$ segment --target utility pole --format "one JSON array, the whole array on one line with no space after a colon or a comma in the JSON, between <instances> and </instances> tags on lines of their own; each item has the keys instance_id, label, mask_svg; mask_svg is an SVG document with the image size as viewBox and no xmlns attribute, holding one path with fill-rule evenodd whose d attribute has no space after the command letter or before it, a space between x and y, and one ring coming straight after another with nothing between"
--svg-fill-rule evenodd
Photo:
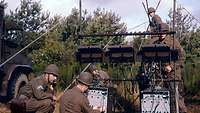
<instances>
[{"instance_id":1,"label":"utility pole","mask_svg":"<svg viewBox=\"0 0 200 113\"><path fill-rule=\"evenodd\" d=\"M176 113L179 113L179 99L178 86L176 82L174 82L175 97L176 111ZM176 0L174 0L173 3L173 29L172 27L173 31L177 30L175 29L176 21ZM176 78L176 62L174 62L174 70L175 68L174 74L174 78ZM173 50L175 47L174 43L175 41L175 35L173 35Z\"/></svg>"},{"instance_id":2,"label":"utility pole","mask_svg":"<svg viewBox=\"0 0 200 113\"><path fill-rule=\"evenodd\" d=\"M82 33L82 0L79 0L79 34Z\"/></svg>"},{"instance_id":3,"label":"utility pole","mask_svg":"<svg viewBox=\"0 0 200 113\"><path fill-rule=\"evenodd\" d=\"M4 15L4 6L0 4L0 62L4 61L3 60L3 53L4 49L3 51L4 47L4 43L3 34L4 36L3 29L4 29L3 25L3 21L4 17L3 19Z\"/></svg>"},{"instance_id":4,"label":"utility pole","mask_svg":"<svg viewBox=\"0 0 200 113\"><path fill-rule=\"evenodd\" d=\"M175 25L176 13L176 0L174 0L173 7L173 29L172 27L173 31L175 31Z\"/></svg>"}]
</instances>

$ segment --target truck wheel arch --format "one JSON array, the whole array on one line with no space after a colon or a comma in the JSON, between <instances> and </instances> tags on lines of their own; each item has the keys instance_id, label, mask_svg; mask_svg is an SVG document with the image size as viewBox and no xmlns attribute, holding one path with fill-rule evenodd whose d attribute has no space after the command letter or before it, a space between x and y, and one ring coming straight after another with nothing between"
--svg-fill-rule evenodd
<instances>
[{"instance_id":1,"label":"truck wheel arch","mask_svg":"<svg viewBox=\"0 0 200 113\"><path fill-rule=\"evenodd\" d=\"M14 97L16 97L18 93L20 88L22 87L27 83L28 83L29 80L28 79L29 74L32 73L32 68L29 66L18 65L17 67L16 65L12 72L10 73L8 79L7 94L7 99L8 101Z\"/></svg>"},{"instance_id":2,"label":"truck wheel arch","mask_svg":"<svg viewBox=\"0 0 200 113\"><path fill-rule=\"evenodd\" d=\"M17 80L16 78L15 86L12 88L14 88L13 91L14 92L13 96L14 98L18 96L19 91L21 87L25 86L28 82L28 78L27 75L23 74L25 73L20 73L20 76L19 74Z\"/></svg>"}]
</instances>

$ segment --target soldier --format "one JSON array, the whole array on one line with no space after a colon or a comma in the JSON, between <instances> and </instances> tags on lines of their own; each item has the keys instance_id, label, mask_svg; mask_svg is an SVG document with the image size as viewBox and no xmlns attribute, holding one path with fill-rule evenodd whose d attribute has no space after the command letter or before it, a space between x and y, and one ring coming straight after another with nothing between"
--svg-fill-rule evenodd
<instances>
[{"instance_id":1,"label":"soldier","mask_svg":"<svg viewBox=\"0 0 200 113\"><path fill-rule=\"evenodd\" d=\"M150 24L150 28L151 32L160 32L160 28L162 21L160 17L161 16L159 16L155 14L155 9L153 7L149 7L151 8L148 8L148 15L150 15L151 19Z\"/></svg>"},{"instance_id":2,"label":"soldier","mask_svg":"<svg viewBox=\"0 0 200 113\"><path fill-rule=\"evenodd\" d=\"M52 84L54 84L56 82L57 78L59 75L59 71L58 67L54 64L51 64L47 66L42 75L37 77L29 82L26 86L21 89L20 93L18 98L21 99L26 99L26 112L44 113L53 113L55 106L55 102L56 98L54 94L54 90Z\"/></svg>"},{"instance_id":3,"label":"soldier","mask_svg":"<svg viewBox=\"0 0 200 113\"><path fill-rule=\"evenodd\" d=\"M112 87L112 83L109 81L110 77L109 77L108 73L102 70L98 70L96 66L94 65L90 65L88 69L88 73L89 72L93 75L95 82L94 86L95 85L103 87Z\"/></svg>"},{"instance_id":4,"label":"soldier","mask_svg":"<svg viewBox=\"0 0 200 113\"><path fill-rule=\"evenodd\" d=\"M174 78L172 71L174 71L175 68L175 78L175 79L180 80L182 81L181 70L182 66L183 68L185 57L185 52L183 48L181 46L178 40L175 38L173 42L173 37L169 36L170 35L162 34L164 35L160 35L158 38L154 38L149 42L152 44L164 44L169 46L170 47L178 50L179 59L176 63L175 67L173 63L166 63L164 69L164 71L168 73L168 78ZM182 89L183 91L183 83L181 82L182 83L178 83L179 87L179 102L178 100L180 111L182 113L186 113L187 111L187 107L185 106L184 99L180 94L183 94ZM163 23L161 25L161 32L168 32L169 30L169 26L167 24ZM175 85L171 85L171 88L175 87L173 86ZM173 43L174 41L174 45Z\"/></svg>"},{"instance_id":5,"label":"soldier","mask_svg":"<svg viewBox=\"0 0 200 113\"><path fill-rule=\"evenodd\" d=\"M89 102L87 98L84 94L84 92L86 92L89 86L92 84L93 78L91 74L87 72L82 72L77 79L77 85L75 86L71 89L65 92L64 93L60 100L60 113L99 113L103 111L104 110L100 107L95 106L92 108L89 104Z\"/></svg>"}]
</instances>

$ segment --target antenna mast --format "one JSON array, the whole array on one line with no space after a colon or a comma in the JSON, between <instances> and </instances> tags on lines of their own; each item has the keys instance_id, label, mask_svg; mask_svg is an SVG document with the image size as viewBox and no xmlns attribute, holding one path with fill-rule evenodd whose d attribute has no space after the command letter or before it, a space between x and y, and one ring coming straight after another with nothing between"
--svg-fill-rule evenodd
<instances>
[{"instance_id":1,"label":"antenna mast","mask_svg":"<svg viewBox=\"0 0 200 113\"><path fill-rule=\"evenodd\" d=\"M79 0L79 34L82 33L82 0Z\"/></svg>"},{"instance_id":2,"label":"antenna mast","mask_svg":"<svg viewBox=\"0 0 200 113\"><path fill-rule=\"evenodd\" d=\"M173 7L173 29L172 27L173 31L175 31L175 25L176 13L176 0L174 0Z\"/></svg>"},{"instance_id":3,"label":"antenna mast","mask_svg":"<svg viewBox=\"0 0 200 113\"><path fill-rule=\"evenodd\" d=\"M178 90L178 86L175 82L174 84L175 94L175 99L176 109L176 113L179 113L179 102L178 104L179 97ZM176 0L174 0L173 3L173 26L172 30L175 31L176 29L175 30L176 18ZM174 43L175 41L175 36L173 33L173 50L175 47ZM174 73L174 79L176 75L176 69ZM176 66L174 61L174 68Z\"/></svg>"}]
</instances>

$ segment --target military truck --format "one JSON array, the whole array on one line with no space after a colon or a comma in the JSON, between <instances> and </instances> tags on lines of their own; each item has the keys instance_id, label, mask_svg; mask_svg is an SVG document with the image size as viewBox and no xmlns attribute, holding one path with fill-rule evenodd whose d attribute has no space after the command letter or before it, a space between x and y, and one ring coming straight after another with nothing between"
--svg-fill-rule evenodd
<instances>
[{"instance_id":1,"label":"military truck","mask_svg":"<svg viewBox=\"0 0 200 113\"><path fill-rule=\"evenodd\" d=\"M29 80L29 76L32 72L31 64L31 60L30 59L26 57L24 53L20 53L8 61L7 59L8 59L20 50L20 40L22 39L21 37L23 36L23 32L17 24L14 24L14 22L7 22L4 17L4 6L0 5L0 102L7 102L17 95L20 88L21 87L25 85Z\"/></svg>"}]
</instances>

